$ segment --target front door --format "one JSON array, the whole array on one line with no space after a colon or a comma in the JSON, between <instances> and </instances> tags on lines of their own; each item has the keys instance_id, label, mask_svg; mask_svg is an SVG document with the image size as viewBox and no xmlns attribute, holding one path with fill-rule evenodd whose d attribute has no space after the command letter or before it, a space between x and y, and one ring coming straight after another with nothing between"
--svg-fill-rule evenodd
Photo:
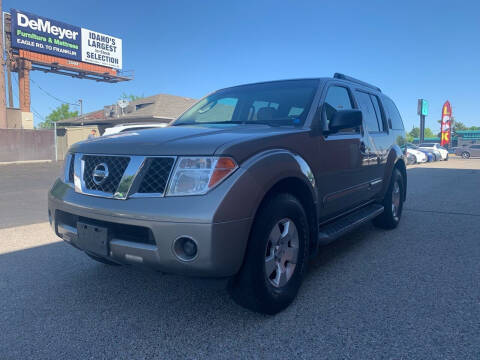
<instances>
[{"instance_id":1,"label":"front door","mask_svg":"<svg viewBox=\"0 0 480 360\"><path fill-rule=\"evenodd\" d=\"M339 214L365 201L366 194L368 191L369 181L366 170L369 166L372 149L369 143L364 139L360 127L359 128L345 129L340 132L326 136L319 136L318 145L318 173L316 177L321 205L320 221ZM328 84L321 107L323 127L327 129L336 111L354 108L351 89L342 84L333 82Z\"/></svg>"}]
</instances>

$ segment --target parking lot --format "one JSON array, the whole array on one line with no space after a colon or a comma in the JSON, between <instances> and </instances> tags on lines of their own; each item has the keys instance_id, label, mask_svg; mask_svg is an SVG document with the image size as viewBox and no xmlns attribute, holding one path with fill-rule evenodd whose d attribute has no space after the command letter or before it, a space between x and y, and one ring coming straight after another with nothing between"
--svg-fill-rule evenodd
<instances>
[{"instance_id":1,"label":"parking lot","mask_svg":"<svg viewBox=\"0 0 480 360\"><path fill-rule=\"evenodd\" d=\"M61 171L59 164L0 165L0 359L61 358L65 359L106 358L138 359L149 358L329 358L368 359L375 358L404 359L409 358L480 359L480 159L453 159L446 161L413 166L408 169L408 193L402 221L397 230L385 231L366 225L321 250L321 254L312 261L309 272L297 298L291 306L276 316L259 315L237 306L226 293L225 281L187 278L126 267L113 267L97 263L55 237L47 222L46 199L48 188Z\"/></svg>"}]
</instances>

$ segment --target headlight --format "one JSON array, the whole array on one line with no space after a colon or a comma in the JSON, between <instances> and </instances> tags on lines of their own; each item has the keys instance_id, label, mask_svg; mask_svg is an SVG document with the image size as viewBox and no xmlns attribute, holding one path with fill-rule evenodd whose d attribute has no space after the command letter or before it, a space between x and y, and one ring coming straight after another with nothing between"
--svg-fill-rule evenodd
<instances>
[{"instance_id":1,"label":"headlight","mask_svg":"<svg viewBox=\"0 0 480 360\"><path fill-rule=\"evenodd\" d=\"M237 169L237 164L231 157L180 157L178 160L169 185L167 196L198 195L204 194L217 185Z\"/></svg>"}]
</instances>

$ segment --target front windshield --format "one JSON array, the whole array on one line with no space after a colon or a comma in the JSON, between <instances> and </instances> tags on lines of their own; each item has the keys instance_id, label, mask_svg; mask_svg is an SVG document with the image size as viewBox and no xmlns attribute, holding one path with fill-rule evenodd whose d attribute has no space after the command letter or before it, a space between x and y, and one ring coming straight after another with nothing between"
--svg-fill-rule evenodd
<instances>
[{"instance_id":1,"label":"front windshield","mask_svg":"<svg viewBox=\"0 0 480 360\"><path fill-rule=\"evenodd\" d=\"M291 125L300 127L305 121L318 85L318 80L293 80L287 81L265 83L242 86L221 90L210 95L200 101L173 123L173 126L195 124L223 124L227 125L242 124L265 124L273 126Z\"/></svg>"}]
</instances>

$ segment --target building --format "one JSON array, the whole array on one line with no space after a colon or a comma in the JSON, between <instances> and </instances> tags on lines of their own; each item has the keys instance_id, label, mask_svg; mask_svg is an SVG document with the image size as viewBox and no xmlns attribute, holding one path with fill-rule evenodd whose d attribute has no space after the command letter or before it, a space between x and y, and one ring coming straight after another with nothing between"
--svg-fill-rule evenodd
<instances>
[{"instance_id":1,"label":"building","mask_svg":"<svg viewBox=\"0 0 480 360\"><path fill-rule=\"evenodd\" d=\"M86 140L89 134L93 128L101 135L106 128L114 126L118 124L135 123L146 123L150 122L159 123L168 123L175 119L197 101L195 99L166 94L159 94L122 104L123 108L118 104L110 105L106 106L102 109L87 113L80 116L63 120L57 122L57 151L59 159L63 159L69 147L79 141Z\"/></svg>"},{"instance_id":2,"label":"building","mask_svg":"<svg viewBox=\"0 0 480 360\"><path fill-rule=\"evenodd\" d=\"M456 146L464 146L472 144L480 144L480 130L463 130L461 131L456 131L456 135L457 141Z\"/></svg>"},{"instance_id":3,"label":"building","mask_svg":"<svg viewBox=\"0 0 480 360\"><path fill-rule=\"evenodd\" d=\"M452 135L452 147L466 146L472 144L480 144L480 130L457 130ZM424 141L426 143L440 143L441 141L440 137L432 137L430 138L425 138ZM419 144L419 138L414 138L413 143L415 144Z\"/></svg>"},{"instance_id":4,"label":"building","mask_svg":"<svg viewBox=\"0 0 480 360\"><path fill-rule=\"evenodd\" d=\"M159 94L139 99L129 102L123 109L117 104L105 106L104 109L92 112L73 118L67 119L57 122L58 126L68 127L73 126L97 126L102 134L104 129L118 124L146 122L161 122L168 123L175 119L197 101L195 99L167 94Z\"/></svg>"}]
</instances>

